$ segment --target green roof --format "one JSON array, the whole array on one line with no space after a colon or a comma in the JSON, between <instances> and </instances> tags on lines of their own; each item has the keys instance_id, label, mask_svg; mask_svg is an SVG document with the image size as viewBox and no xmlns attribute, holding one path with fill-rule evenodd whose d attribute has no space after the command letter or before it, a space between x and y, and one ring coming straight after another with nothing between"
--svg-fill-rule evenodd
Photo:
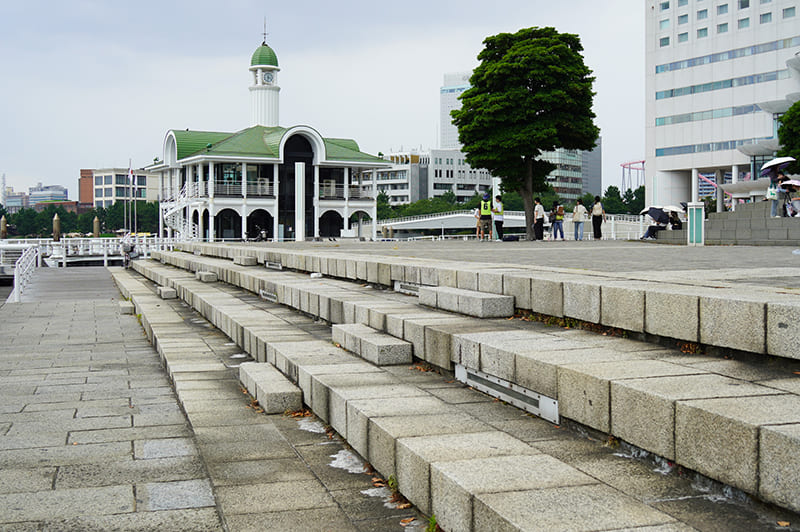
<instances>
[{"instance_id":1,"label":"green roof","mask_svg":"<svg viewBox=\"0 0 800 532\"><path fill-rule=\"evenodd\" d=\"M180 160L206 148L208 144L213 144L231 136L231 133L181 130L172 130L177 146L177 159Z\"/></svg>"},{"instance_id":2,"label":"green roof","mask_svg":"<svg viewBox=\"0 0 800 532\"><path fill-rule=\"evenodd\" d=\"M278 60L274 51L264 42L263 44L256 49L251 58L251 66L261 66L261 65L278 67Z\"/></svg>"},{"instance_id":3,"label":"green roof","mask_svg":"<svg viewBox=\"0 0 800 532\"><path fill-rule=\"evenodd\" d=\"M274 159L280 158L280 145L288 129L280 127L253 126L235 133L225 133L173 130L177 142L178 160L194 155L238 157L260 157ZM357 144L353 139L323 138L325 153L320 158L329 161L376 163L387 163L382 158L360 152Z\"/></svg>"}]
</instances>

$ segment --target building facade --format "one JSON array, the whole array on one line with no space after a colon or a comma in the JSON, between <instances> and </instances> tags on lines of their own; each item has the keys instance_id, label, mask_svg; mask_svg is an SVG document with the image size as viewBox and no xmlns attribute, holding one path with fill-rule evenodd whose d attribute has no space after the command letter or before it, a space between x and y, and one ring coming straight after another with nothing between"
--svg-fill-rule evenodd
<instances>
[{"instance_id":1,"label":"building facade","mask_svg":"<svg viewBox=\"0 0 800 532\"><path fill-rule=\"evenodd\" d=\"M119 201L129 201L133 199L150 202L158 200L158 174L137 170L132 171L133 179L129 168L117 168L93 169L81 169L81 176L79 180L79 204L90 204L96 208L107 208Z\"/></svg>"},{"instance_id":2,"label":"building facade","mask_svg":"<svg viewBox=\"0 0 800 532\"><path fill-rule=\"evenodd\" d=\"M375 183L374 172L391 165L382 159L361 152L355 140L323 137L314 128L304 125L281 127L279 121L278 59L275 53L265 42L252 55L249 67L251 126L238 132L171 130L167 132L163 146L163 158L146 169L159 175L160 227L162 234L184 238L221 239L243 239L265 233L268 238L278 240L320 238L354 234L350 220L366 216L374 220L376 216L375 188L364 189L361 184L367 175Z\"/></svg>"},{"instance_id":3,"label":"building facade","mask_svg":"<svg viewBox=\"0 0 800 532\"><path fill-rule=\"evenodd\" d=\"M582 151L582 158L581 174L582 185L582 195L589 193L594 196L603 196L602 169L602 137L598 137L595 148L590 151Z\"/></svg>"},{"instance_id":4,"label":"building facade","mask_svg":"<svg viewBox=\"0 0 800 532\"><path fill-rule=\"evenodd\" d=\"M800 19L797 12L800 2L795 0L648 0L646 19L646 159L645 171L646 201L650 204L673 204L699 199L701 175L712 175L715 182L722 183L727 173L733 182L756 177L762 163L773 157L778 147L777 120L800 96L800 58L795 56L800 50Z\"/></svg>"}]
</instances>

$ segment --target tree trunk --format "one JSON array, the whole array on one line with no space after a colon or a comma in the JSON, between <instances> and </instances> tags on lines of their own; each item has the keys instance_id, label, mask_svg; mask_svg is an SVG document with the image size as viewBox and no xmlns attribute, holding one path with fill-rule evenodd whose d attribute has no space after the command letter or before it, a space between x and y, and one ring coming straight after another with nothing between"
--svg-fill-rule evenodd
<instances>
[{"instance_id":1,"label":"tree trunk","mask_svg":"<svg viewBox=\"0 0 800 532\"><path fill-rule=\"evenodd\" d=\"M526 234L527 241L534 241L534 235L533 227L534 219L533 183L533 160L529 157L525 157L526 174L521 192L523 198L525 214Z\"/></svg>"}]
</instances>

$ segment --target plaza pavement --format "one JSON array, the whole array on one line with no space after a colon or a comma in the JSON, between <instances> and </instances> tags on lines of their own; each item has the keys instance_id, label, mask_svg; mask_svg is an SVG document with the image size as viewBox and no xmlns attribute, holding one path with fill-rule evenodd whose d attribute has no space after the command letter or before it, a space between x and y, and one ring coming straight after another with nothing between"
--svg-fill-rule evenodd
<instances>
[{"instance_id":1,"label":"plaza pavement","mask_svg":"<svg viewBox=\"0 0 800 532\"><path fill-rule=\"evenodd\" d=\"M239 425L272 424L301 462L277 465L273 456L259 458L257 467L246 457L209 460L213 452L178 406L174 391L134 316L119 315L119 294L104 269L43 271L26 295L27 303L0 307L0 331L5 340L0 348L0 517L0 529L27 530L115 529L214 530L269 529L240 517L228 518L212 477L227 478L228 488L270 484L290 491L290 483L321 482L323 504L299 509L273 508L258 512L277 518L294 516L309 530L400 530L400 519L418 516L414 510L381 512L382 500L359 499L357 494L371 487L368 476L331 470L329 458L345 448L342 443L297 428L297 421L279 416L254 415L245 402L223 401L198 413L216 427L224 417ZM486 262L610 272L651 272L654 278L712 284L725 280L750 291L767 284L798 288L800 257L785 248L674 247L622 242L375 242L326 242L281 244L288 249L308 249L414 258L435 258L466 262ZM493 411L492 415L554 457L578 467L622 493L644 493L651 504L681 518L678 530L742 530L775 529L783 513L711 494L685 480L654 473L650 467L565 430L555 434L544 421ZM231 364L239 350L178 303L171 304L196 326L219 359ZM242 395L231 374L220 375L213 392ZM231 454L243 452L241 446L231 445ZM314 527L305 518L321 518ZM253 505L264 504L263 498L254 497ZM796 521L779 529L795 529ZM292 529L283 522L274 528Z\"/></svg>"}]
</instances>

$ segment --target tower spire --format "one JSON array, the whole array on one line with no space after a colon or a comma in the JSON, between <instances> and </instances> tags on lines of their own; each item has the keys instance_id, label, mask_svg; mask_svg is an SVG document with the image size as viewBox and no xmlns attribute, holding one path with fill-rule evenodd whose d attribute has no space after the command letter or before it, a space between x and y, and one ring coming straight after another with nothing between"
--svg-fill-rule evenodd
<instances>
[{"instance_id":1,"label":"tower spire","mask_svg":"<svg viewBox=\"0 0 800 532\"><path fill-rule=\"evenodd\" d=\"M262 44L266 45L266 38L267 34L266 25L266 15L264 18L264 25L263 23L264 28L263 35L263 39Z\"/></svg>"}]
</instances>

